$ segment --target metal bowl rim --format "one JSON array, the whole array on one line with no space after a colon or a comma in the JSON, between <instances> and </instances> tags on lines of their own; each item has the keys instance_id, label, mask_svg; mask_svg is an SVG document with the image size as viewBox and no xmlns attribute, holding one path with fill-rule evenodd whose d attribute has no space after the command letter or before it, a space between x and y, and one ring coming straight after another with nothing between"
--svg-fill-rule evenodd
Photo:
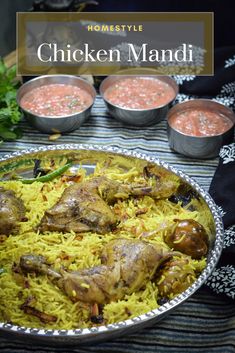
<instances>
[{"instance_id":1,"label":"metal bowl rim","mask_svg":"<svg viewBox=\"0 0 235 353\"><path fill-rule=\"evenodd\" d=\"M175 80L171 77L170 76L166 76L142 75L143 74L137 75L138 74L134 75L112 75L108 76L102 81L100 85L99 90L100 95L104 101L114 107L125 111L132 112L149 112L157 110L159 110L162 108L166 107L173 102L176 98L179 92L179 87ZM124 107L122 107L118 105L112 103L104 97L105 91L103 88L104 83L110 79L110 77L119 77L120 79L128 77L141 77L154 79L158 79L158 77L166 77L170 79L171 81L175 83L176 90L174 88L175 94L174 98L169 101L166 103L159 106L153 108L139 109Z\"/></svg>"},{"instance_id":2,"label":"metal bowl rim","mask_svg":"<svg viewBox=\"0 0 235 353\"><path fill-rule=\"evenodd\" d=\"M17 92L16 99L17 103L23 112L33 115L35 118L52 119L58 119L71 118L76 116L90 109L93 105L96 98L96 93L95 89L92 84L91 84L82 78L74 75L58 74L54 74L52 75L42 75L34 78L22 84L19 88ZM77 79L77 81L84 82L93 90L94 98L92 95L92 100L91 104L81 111L66 115L59 116L55 116L51 115L51 116L40 115L26 109L21 106L19 98L20 93L23 88L29 86L32 82L39 81L44 78L49 78L52 77L60 77Z\"/></svg>"},{"instance_id":3,"label":"metal bowl rim","mask_svg":"<svg viewBox=\"0 0 235 353\"><path fill-rule=\"evenodd\" d=\"M235 125L235 115L233 111L233 110L221 103L210 99L202 98L199 99L195 98L196 99L192 99L178 103L174 106L168 111L166 116L167 124L171 130L172 129L175 132L182 136L195 139L212 139L217 137L221 137L223 136L234 129ZM199 136L189 135L180 131L173 127L170 123L170 115L175 106L176 107L183 106L185 103L194 102L196 101L197 102L206 102L215 103L224 108L234 115L234 121L233 121L228 117L229 120L232 121L233 124L231 128L222 133L214 135L203 136ZM193 106L192 108L188 107L189 108L185 108L185 110L182 110L182 112L193 109Z\"/></svg>"},{"instance_id":4,"label":"metal bowl rim","mask_svg":"<svg viewBox=\"0 0 235 353\"><path fill-rule=\"evenodd\" d=\"M224 231L223 224L219 210L217 206L209 194L192 178L180 170L157 158L146 155L138 152L111 146L106 147L97 145L73 144L63 144L59 145L42 146L19 151L8 154L0 158L0 162L4 162L16 157L20 157L29 155L33 153L62 150L66 151L71 150L81 150L102 152L118 154L124 156L137 158L154 163L174 173L192 186L201 196L207 204L212 214L215 224L216 235L213 249L211 250L210 259L206 267L195 282L185 291L163 305L139 316L120 322L103 326L80 329L74 329L66 330L30 328L7 323L0 322L0 331L9 333L12 332L20 334L20 336L37 337L50 338L60 337L69 342L73 338L90 338L111 332L118 335L118 331L142 324L147 321L151 321L151 319L156 319L166 315L170 311L190 297L207 279L214 269L218 261L223 248L223 233Z\"/></svg>"}]
</instances>

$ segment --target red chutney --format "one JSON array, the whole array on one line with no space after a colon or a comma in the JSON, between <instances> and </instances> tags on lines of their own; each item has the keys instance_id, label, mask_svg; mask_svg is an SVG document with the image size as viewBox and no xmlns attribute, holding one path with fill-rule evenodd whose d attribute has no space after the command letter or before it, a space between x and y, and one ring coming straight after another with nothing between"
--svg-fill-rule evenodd
<instances>
[{"instance_id":1,"label":"red chutney","mask_svg":"<svg viewBox=\"0 0 235 353\"><path fill-rule=\"evenodd\" d=\"M194 136L212 136L219 135L229 130L233 126L233 122L226 116L220 113L214 111L210 111L205 109L188 109L184 111L170 117L169 122L170 126L179 131L187 135Z\"/></svg>"},{"instance_id":2,"label":"red chutney","mask_svg":"<svg viewBox=\"0 0 235 353\"><path fill-rule=\"evenodd\" d=\"M36 88L35 88L25 94L22 98L20 102L21 107L26 110L31 112L37 115L46 116L60 116L69 115L80 112L85 109L92 104L92 98L90 94L83 89L79 87L71 85L65 84L49 84Z\"/></svg>"},{"instance_id":3,"label":"red chutney","mask_svg":"<svg viewBox=\"0 0 235 353\"><path fill-rule=\"evenodd\" d=\"M141 77L134 77L130 78L125 78L121 79L115 83L106 90L104 94L104 98L112 104L125 108L134 109L151 109L159 107L168 103L175 98L175 92L173 88L168 84L158 79L153 78Z\"/></svg>"}]
</instances>

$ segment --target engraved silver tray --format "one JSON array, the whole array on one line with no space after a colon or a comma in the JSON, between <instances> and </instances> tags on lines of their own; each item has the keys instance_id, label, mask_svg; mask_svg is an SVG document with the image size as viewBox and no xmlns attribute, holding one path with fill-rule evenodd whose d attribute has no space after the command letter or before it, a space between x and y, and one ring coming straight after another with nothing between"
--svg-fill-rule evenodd
<instances>
[{"instance_id":1,"label":"engraved silver tray","mask_svg":"<svg viewBox=\"0 0 235 353\"><path fill-rule=\"evenodd\" d=\"M133 151L129 151L114 147L104 147L92 145L68 144L66 145L57 145L34 148L13 153L0 158L0 174L5 179L9 173L9 168L23 175L29 176L32 170L33 159L47 157L52 158L58 158L65 156L74 160L74 164L81 162L88 172L92 172L95 164L99 159L114 158L119 159L121 164L124 163L131 164L136 158L141 163L151 162L177 175L182 181L191 186L194 191L197 192L204 206L210 210L211 217L213 228L210 240L210 249L207 258L207 265L197 280L185 291L165 304L151 311L134 318L108 325L83 329L63 330L30 328L22 327L8 323L0 322L0 333L11 338L30 341L36 341L50 345L62 344L66 345L82 343L92 343L112 339L124 334L129 334L143 328L154 324L173 311L179 305L195 293L207 279L215 267L221 253L223 245L223 224L216 205L208 193L201 188L194 180L187 175L164 162L152 157Z\"/></svg>"}]
</instances>

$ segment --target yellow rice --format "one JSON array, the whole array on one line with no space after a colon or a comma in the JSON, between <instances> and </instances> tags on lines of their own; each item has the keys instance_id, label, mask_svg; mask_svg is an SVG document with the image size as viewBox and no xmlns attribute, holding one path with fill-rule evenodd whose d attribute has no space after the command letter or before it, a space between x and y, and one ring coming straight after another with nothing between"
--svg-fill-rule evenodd
<instances>
[{"instance_id":1,"label":"yellow rice","mask_svg":"<svg viewBox=\"0 0 235 353\"><path fill-rule=\"evenodd\" d=\"M4 188L14 190L17 196L22 198L26 208L28 221L20 223L20 229L17 235L11 235L5 240L0 243L0 268L4 268L7 272L0 274L0 320L28 327L36 327L66 329L88 327L92 325L89 319L90 315L90 305L82 302L74 303L44 275L37 276L27 275L27 289L22 283L20 276L13 274L12 265L19 262L20 255L32 253L43 255L54 268L58 269L62 266L71 271L90 267L101 264L99 256L104 245L116 237L133 238L138 238L146 240L154 244L158 244L163 248L170 250L163 241L163 235L169 225L173 223L174 219L187 219L192 218L200 222L208 229L207 216L204 212L192 211L182 208L180 204L174 204L166 200L155 200L147 196L139 198L138 202L131 198L125 201L118 201L114 206L114 211L122 221L118 226L118 232L101 235L91 232L81 235L71 232L67 233L51 232L40 234L35 230L45 211L56 203L67 185L59 179L46 183L36 182L30 185L23 184L19 181L5 181L0 183ZM116 302L106 304L103 310L104 324L117 322L141 314L158 307L158 291L155 283L149 282L146 287ZM128 173L117 167L113 166L106 168L102 165L97 164L95 175L105 174L110 178L124 182L141 182L138 167L132 167ZM43 324L35 317L24 313L20 307L28 296L34 296L36 300L36 308L46 313L57 316L57 322L50 324ZM201 271L205 265L205 259L199 261L191 260L189 266ZM147 213L136 216L136 210L148 208ZM84 179L92 176L86 176L84 172L79 170Z\"/></svg>"}]
</instances>

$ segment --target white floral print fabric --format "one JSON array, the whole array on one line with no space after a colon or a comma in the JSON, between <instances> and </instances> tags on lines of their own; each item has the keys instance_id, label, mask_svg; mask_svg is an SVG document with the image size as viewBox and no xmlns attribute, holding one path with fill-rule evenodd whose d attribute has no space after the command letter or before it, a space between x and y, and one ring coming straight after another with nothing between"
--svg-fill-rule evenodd
<instances>
[{"instance_id":1,"label":"white floral print fabric","mask_svg":"<svg viewBox=\"0 0 235 353\"><path fill-rule=\"evenodd\" d=\"M224 253L222 253L223 262L226 261L229 263L225 266L219 265L208 279L206 283L211 289L217 293L225 294L235 300L235 271L234 260L230 265L231 259L235 257L235 225L233 224L225 229L224 236L224 243L223 247L224 249ZM227 169L231 164L232 170L231 168L232 173L234 169L234 180L232 176L231 182L235 184L235 143L231 143L233 144L223 146L220 151L220 165L226 165ZM225 211L221 205L218 205L218 209L221 217L227 216L228 211ZM235 218L235 209L231 209L231 205L229 211L229 212L234 213L234 220ZM235 197L231 192L231 198ZM229 177L231 178L231 174Z\"/></svg>"},{"instance_id":2,"label":"white floral print fabric","mask_svg":"<svg viewBox=\"0 0 235 353\"><path fill-rule=\"evenodd\" d=\"M223 164L228 164L226 163L234 162L235 160L235 143L232 144L223 146L220 151L220 156L223 161ZM234 177L235 179L235 176Z\"/></svg>"},{"instance_id":3,"label":"white floral print fabric","mask_svg":"<svg viewBox=\"0 0 235 353\"><path fill-rule=\"evenodd\" d=\"M225 62L225 66L223 67L227 68L232 66L235 65L235 54L233 57L226 60Z\"/></svg>"},{"instance_id":4,"label":"white floral print fabric","mask_svg":"<svg viewBox=\"0 0 235 353\"><path fill-rule=\"evenodd\" d=\"M234 225L230 227L226 230L225 229L224 240L224 248L230 247L231 245L235 245L235 225Z\"/></svg>"},{"instance_id":5,"label":"white floral print fabric","mask_svg":"<svg viewBox=\"0 0 235 353\"><path fill-rule=\"evenodd\" d=\"M226 265L228 266L223 266L215 270L212 274L208 279L206 283L209 286L217 293L221 294L225 294L232 298L233 299L235 299L235 267L231 265Z\"/></svg>"}]
</instances>

